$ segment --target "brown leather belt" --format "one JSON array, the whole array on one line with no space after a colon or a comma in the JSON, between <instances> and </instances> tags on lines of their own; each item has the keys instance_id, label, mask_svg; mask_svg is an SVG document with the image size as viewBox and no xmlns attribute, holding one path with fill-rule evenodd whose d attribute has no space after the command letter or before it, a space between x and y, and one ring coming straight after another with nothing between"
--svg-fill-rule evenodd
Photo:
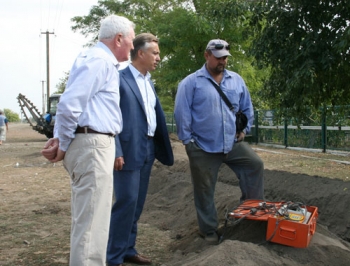
<instances>
[{"instance_id":1,"label":"brown leather belt","mask_svg":"<svg viewBox=\"0 0 350 266\"><path fill-rule=\"evenodd\" d=\"M152 136L147 135L147 139L152 139L154 137Z\"/></svg>"},{"instance_id":2,"label":"brown leather belt","mask_svg":"<svg viewBox=\"0 0 350 266\"><path fill-rule=\"evenodd\" d=\"M111 133L104 133L96 131L87 127L80 127L78 126L75 132L76 133L83 133L83 134L87 133L100 134L107 135L109 136L114 137L115 135Z\"/></svg>"}]
</instances>

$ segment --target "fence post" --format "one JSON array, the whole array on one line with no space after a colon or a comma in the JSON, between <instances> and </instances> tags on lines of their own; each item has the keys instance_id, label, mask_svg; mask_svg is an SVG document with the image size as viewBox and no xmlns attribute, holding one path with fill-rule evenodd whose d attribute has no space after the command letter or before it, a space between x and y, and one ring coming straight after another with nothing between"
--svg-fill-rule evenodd
<instances>
[{"instance_id":1,"label":"fence post","mask_svg":"<svg viewBox=\"0 0 350 266\"><path fill-rule=\"evenodd\" d=\"M288 147L288 135L287 131L288 127L288 123L286 118L284 118L284 143L285 147Z\"/></svg>"},{"instance_id":2,"label":"fence post","mask_svg":"<svg viewBox=\"0 0 350 266\"><path fill-rule=\"evenodd\" d=\"M255 143L257 146L259 138L258 133L259 116L259 112L257 109L255 112L254 110L255 119L254 117L255 131Z\"/></svg>"},{"instance_id":3,"label":"fence post","mask_svg":"<svg viewBox=\"0 0 350 266\"><path fill-rule=\"evenodd\" d=\"M321 130L322 152L326 153L327 139L327 134L326 117L326 106L323 106L322 109L322 115L321 122L322 120Z\"/></svg>"}]
</instances>

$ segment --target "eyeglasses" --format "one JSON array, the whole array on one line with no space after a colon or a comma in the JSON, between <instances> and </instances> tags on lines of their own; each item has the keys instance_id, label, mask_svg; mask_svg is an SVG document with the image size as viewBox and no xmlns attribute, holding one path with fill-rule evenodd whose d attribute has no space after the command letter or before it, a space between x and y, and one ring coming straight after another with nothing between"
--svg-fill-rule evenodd
<instances>
[{"instance_id":1,"label":"eyeglasses","mask_svg":"<svg viewBox=\"0 0 350 266\"><path fill-rule=\"evenodd\" d=\"M213 49L220 50L224 48L224 46L226 50L230 50L230 45L226 45L226 46L223 44L219 44L221 43L213 45L212 45L207 48L208 49Z\"/></svg>"}]
</instances>

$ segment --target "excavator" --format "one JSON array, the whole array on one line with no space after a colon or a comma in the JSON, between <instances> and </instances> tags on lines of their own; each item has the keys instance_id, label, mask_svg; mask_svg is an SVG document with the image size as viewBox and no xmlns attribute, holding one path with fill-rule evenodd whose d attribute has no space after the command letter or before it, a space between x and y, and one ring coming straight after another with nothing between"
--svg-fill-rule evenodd
<instances>
[{"instance_id":1,"label":"excavator","mask_svg":"<svg viewBox=\"0 0 350 266\"><path fill-rule=\"evenodd\" d=\"M49 98L48 110L47 110L46 114L41 114L35 105L27 98L22 94L17 95L17 99L21 109L21 111L28 122L32 128L41 134L44 134L48 138L52 138L54 130L55 118L57 107L59 101L62 94L52 94Z\"/></svg>"}]
</instances>

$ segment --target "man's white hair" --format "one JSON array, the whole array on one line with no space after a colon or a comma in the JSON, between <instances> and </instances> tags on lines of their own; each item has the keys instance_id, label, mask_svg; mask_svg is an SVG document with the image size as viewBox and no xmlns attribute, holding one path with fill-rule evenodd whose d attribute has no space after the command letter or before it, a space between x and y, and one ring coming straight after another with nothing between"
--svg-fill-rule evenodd
<instances>
[{"instance_id":1,"label":"man's white hair","mask_svg":"<svg viewBox=\"0 0 350 266\"><path fill-rule=\"evenodd\" d=\"M131 28L135 30L135 25L133 22L126 18L121 16L115 15L111 15L101 20L100 25L99 36L98 38L100 41L104 39L110 39L114 38L117 34L121 33L123 36L127 36L130 34Z\"/></svg>"}]
</instances>

